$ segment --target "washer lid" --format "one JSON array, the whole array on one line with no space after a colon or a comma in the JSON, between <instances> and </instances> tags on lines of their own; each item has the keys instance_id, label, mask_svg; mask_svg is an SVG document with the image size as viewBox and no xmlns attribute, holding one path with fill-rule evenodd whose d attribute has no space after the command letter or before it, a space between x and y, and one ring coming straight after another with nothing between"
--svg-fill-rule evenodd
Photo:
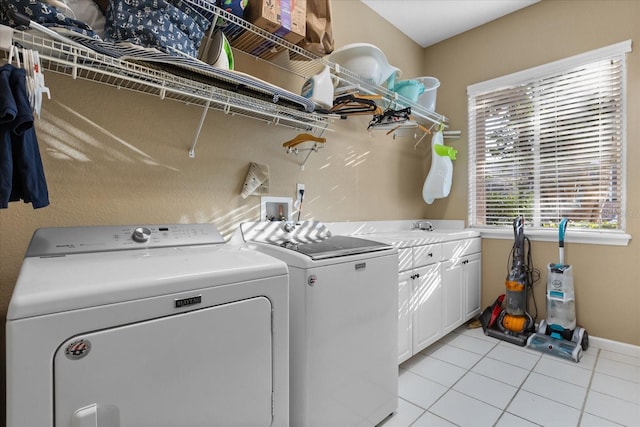
<instances>
[{"instance_id":1,"label":"washer lid","mask_svg":"<svg viewBox=\"0 0 640 427\"><path fill-rule=\"evenodd\" d=\"M384 243L348 236L332 236L322 241L304 244L299 244L291 248L303 254L308 255L311 259L316 260L346 256L381 251L391 249L392 246Z\"/></svg>"},{"instance_id":2,"label":"washer lid","mask_svg":"<svg viewBox=\"0 0 640 427\"><path fill-rule=\"evenodd\" d=\"M36 230L32 238L25 257L52 256L96 252L118 251L134 249L187 246L210 244L225 244L224 239L213 224L207 223L200 224L140 225L90 226L41 228Z\"/></svg>"},{"instance_id":3,"label":"washer lid","mask_svg":"<svg viewBox=\"0 0 640 427\"><path fill-rule=\"evenodd\" d=\"M282 261L245 247L222 244L220 245L190 246L86 253L61 256L27 257L24 261L7 311L7 320L11 320L128 301L137 300L171 294L227 285L231 285L273 277L287 277L287 266Z\"/></svg>"},{"instance_id":4,"label":"washer lid","mask_svg":"<svg viewBox=\"0 0 640 427\"><path fill-rule=\"evenodd\" d=\"M319 260L380 251L392 249L392 245L349 236L333 236L326 226L322 222L314 221L290 222L272 222L264 221L242 223L241 228L243 239L248 242L253 241L281 247L307 256L314 260Z\"/></svg>"}]
</instances>

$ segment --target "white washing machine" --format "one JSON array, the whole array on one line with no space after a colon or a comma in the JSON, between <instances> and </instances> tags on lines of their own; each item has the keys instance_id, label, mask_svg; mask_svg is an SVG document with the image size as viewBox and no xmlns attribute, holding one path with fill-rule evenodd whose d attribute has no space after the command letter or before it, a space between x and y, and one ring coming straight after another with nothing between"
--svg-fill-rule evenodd
<instances>
[{"instance_id":1,"label":"white washing machine","mask_svg":"<svg viewBox=\"0 0 640 427\"><path fill-rule=\"evenodd\" d=\"M397 329L398 305L397 250L390 245L354 237L334 236L321 223L308 221L300 223L262 222L241 224L240 231L248 246L281 259L288 264L290 281L290 418L291 426L302 427L373 427L398 409Z\"/></svg>"},{"instance_id":2,"label":"white washing machine","mask_svg":"<svg viewBox=\"0 0 640 427\"><path fill-rule=\"evenodd\" d=\"M226 244L212 224L49 228L36 230L25 257L7 314L7 427L91 427L285 426L289 425L288 356L288 273L286 263L258 252Z\"/></svg>"}]
</instances>

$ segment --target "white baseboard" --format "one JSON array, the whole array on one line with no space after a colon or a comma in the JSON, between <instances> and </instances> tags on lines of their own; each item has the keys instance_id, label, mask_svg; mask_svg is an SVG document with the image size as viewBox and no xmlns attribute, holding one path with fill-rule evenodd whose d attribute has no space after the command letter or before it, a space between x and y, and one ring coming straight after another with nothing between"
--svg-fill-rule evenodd
<instances>
[{"instance_id":1,"label":"white baseboard","mask_svg":"<svg viewBox=\"0 0 640 427\"><path fill-rule=\"evenodd\" d=\"M596 347L601 349L610 351L638 358L640 358L640 346L619 342L597 337L589 336L589 342L590 346Z\"/></svg>"}]
</instances>

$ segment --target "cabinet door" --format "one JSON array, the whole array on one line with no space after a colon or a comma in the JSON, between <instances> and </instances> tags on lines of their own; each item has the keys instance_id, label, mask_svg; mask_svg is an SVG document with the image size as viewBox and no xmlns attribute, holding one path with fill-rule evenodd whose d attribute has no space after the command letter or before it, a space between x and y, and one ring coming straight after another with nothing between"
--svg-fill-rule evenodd
<instances>
[{"instance_id":1,"label":"cabinet door","mask_svg":"<svg viewBox=\"0 0 640 427\"><path fill-rule=\"evenodd\" d=\"M443 331L443 335L452 331L463 322L463 291L464 271L461 259L455 259L442 263L442 290L443 294L442 303L443 310L442 315Z\"/></svg>"},{"instance_id":2,"label":"cabinet door","mask_svg":"<svg viewBox=\"0 0 640 427\"><path fill-rule=\"evenodd\" d=\"M465 321L470 319L480 313L481 293L481 254L477 254L469 255L462 260L467 262L463 264L464 276L465 298Z\"/></svg>"},{"instance_id":3,"label":"cabinet door","mask_svg":"<svg viewBox=\"0 0 640 427\"><path fill-rule=\"evenodd\" d=\"M439 339L442 335L442 296L440 266L439 264L432 265L414 270L412 305L414 307L413 318L413 354L417 353Z\"/></svg>"},{"instance_id":4,"label":"cabinet door","mask_svg":"<svg viewBox=\"0 0 640 427\"><path fill-rule=\"evenodd\" d=\"M413 253L412 248L402 248L398 250L398 272L410 271L413 267Z\"/></svg>"},{"instance_id":5,"label":"cabinet door","mask_svg":"<svg viewBox=\"0 0 640 427\"><path fill-rule=\"evenodd\" d=\"M411 270L404 272L400 272L399 277L398 324L398 363L402 363L413 355L412 332L412 312L411 308L412 278L413 272Z\"/></svg>"}]
</instances>

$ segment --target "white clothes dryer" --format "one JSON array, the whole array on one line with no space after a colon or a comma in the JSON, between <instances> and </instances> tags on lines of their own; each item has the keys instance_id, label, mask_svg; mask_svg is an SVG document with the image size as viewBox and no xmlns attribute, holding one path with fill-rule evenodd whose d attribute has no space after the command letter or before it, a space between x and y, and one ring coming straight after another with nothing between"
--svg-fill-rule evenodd
<instances>
[{"instance_id":1,"label":"white clothes dryer","mask_svg":"<svg viewBox=\"0 0 640 427\"><path fill-rule=\"evenodd\" d=\"M7 427L66 427L287 426L289 422L288 356L288 272L286 264L259 252L226 244L212 223L192 225L168 225L47 228L36 230L28 248L7 313Z\"/></svg>"}]
</instances>

